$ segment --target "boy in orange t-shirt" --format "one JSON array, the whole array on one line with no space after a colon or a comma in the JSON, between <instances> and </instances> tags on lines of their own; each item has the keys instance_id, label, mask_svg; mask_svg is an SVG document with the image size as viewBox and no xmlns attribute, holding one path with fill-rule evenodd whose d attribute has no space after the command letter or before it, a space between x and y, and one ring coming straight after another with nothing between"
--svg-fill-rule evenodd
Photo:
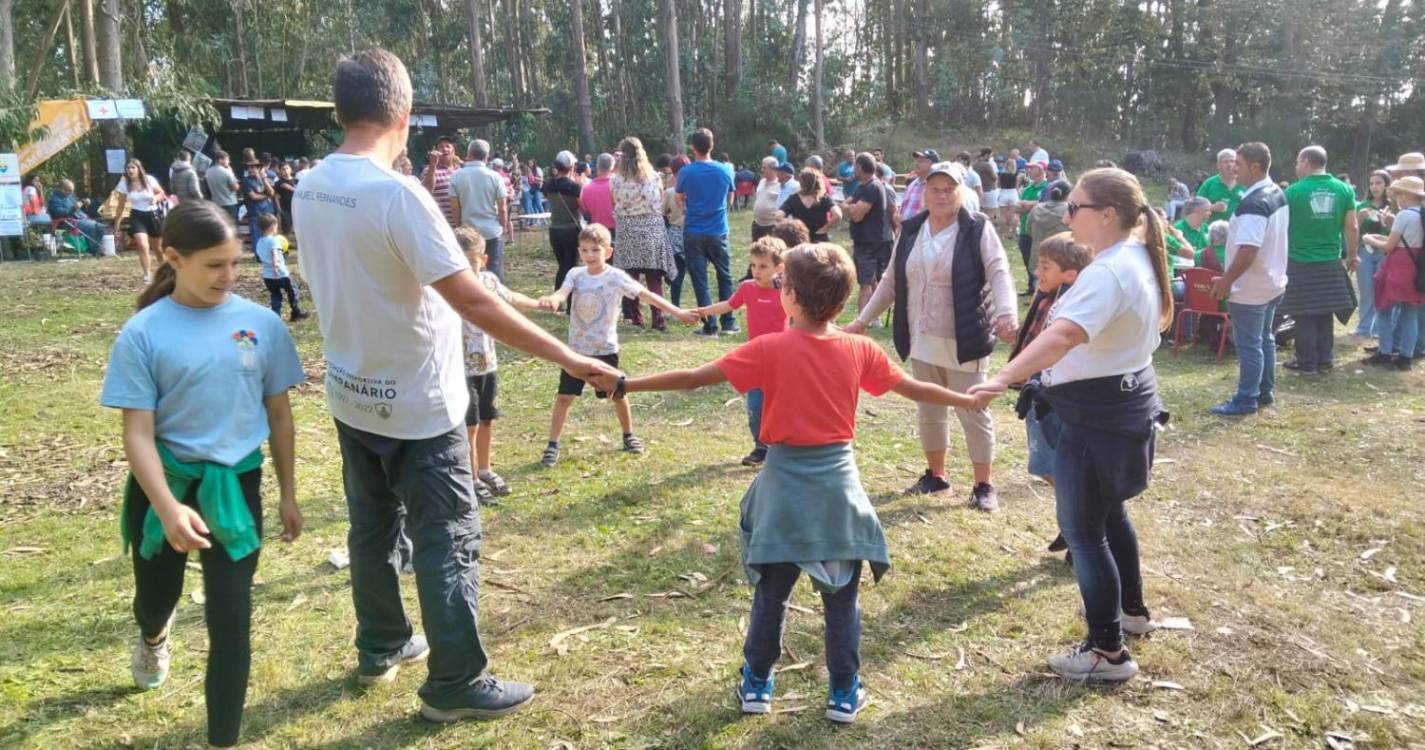
<instances>
[{"instance_id":1,"label":"boy in orange t-shirt","mask_svg":"<svg viewBox=\"0 0 1425 750\"><path fill-rule=\"evenodd\" d=\"M745 644L738 699L743 713L770 713L774 665L779 655L787 608L796 579L805 571L823 598L826 625L826 656L831 683L825 716L835 723L851 723L866 702L866 691L860 682L858 581L864 561L878 580L891 565L881 525L860 481L851 447L860 390L879 396L891 390L910 399L965 408L972 401L966 395L908 377L870 338L844 333L831 324L843 309L855 284L852 262L840 246L824 243L797 247L786 254L779 301L792 322L785 331L758 336L714 362L698 367L620 381L620 391L676 390L728 382L738 391L763 390L761 439L769 446L765 464L741 501L742 560L748 579L756 588Z\"/></svg>"}]
</instances>

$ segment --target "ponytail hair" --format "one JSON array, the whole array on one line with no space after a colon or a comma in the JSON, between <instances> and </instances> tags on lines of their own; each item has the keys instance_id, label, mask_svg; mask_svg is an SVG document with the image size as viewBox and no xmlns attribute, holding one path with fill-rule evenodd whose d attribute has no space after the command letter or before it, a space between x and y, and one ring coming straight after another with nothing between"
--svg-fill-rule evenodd
<instances>
[{"instance_id":1,"label":"ponytail hair","mask_svg":"<svg viewBox=\"0 0 1425 750\"><path fill-rule=\"evenodd\" d=\"M197 252L218 246L237 238L237 229L230 215L216 204L208 201L184 201L168 213L164 221L160 245L164 250L171 249L185 257ZM174 292L176 281L176 272L168 262L161 262L153 275L151 283L141 292L137 300L136 309L141 310Z\"/></svg>"},{"instance_id":2,"label":"ponytail hair","mask_svg":"<svg viewBox=\"0 0 1425 750\"><path fill-rule=\"evenodd\" d=\"M1169 268L1162 220L1146 200L1137 178L1130 173L1118 168L1097 168L1084 173L1076 184L1088 194L1091 203L1114 209L1121 228L1130 231L1142 226L1144 242L1154 270L1158 296L1160 300L1160 331L1166 331L1172 323L1174 303L1172 292L1172 277Z\"/></svg>"}]
</instances>

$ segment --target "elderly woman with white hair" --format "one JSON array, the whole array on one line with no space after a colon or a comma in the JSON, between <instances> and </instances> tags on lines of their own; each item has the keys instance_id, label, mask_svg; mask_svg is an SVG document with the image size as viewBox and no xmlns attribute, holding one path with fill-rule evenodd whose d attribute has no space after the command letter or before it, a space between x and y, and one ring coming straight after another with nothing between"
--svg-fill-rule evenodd
<instances>
[{"instance_id":1,"label":"elderly woman with white hair","mask_svg":"<svg viewBox=\"0 0 1425 750\"><path fill-rule=\"evenodd\" d=\"M760 171L761 177L755 191L753 205L753 217L751 231L751 238L754 242L769 233L781 217L778 212L782 185L777 172L778 160L772 156L762 158Z\"/></svg>"},{"instance_id":2,"label":"elderly woman with white hair","mask_svg":"<svg viewBox=\"0 0 1425 750\"><path fill-rule=\"evenodd\" d=\"M909 358L915 378L963 392L985 380L995 337L1012 343L1017 327L1017 300L1008 262L1000 238L985 215L964 207L964 168L957 163L935 163L926 178L923 212L905 222L884 279L847 332L861 333L888 308L894 306L892 331L896 349L902 359ZM997 495L991 481L995 442L994 421L986 411L956 408L974 475L970 506L989 512L997 510ZM913 494L939 494L950 490L945 468L949 434L949 409L925 405L919 409L918 431L928 469L908 491Z\"/></svg>"}]
</instances>

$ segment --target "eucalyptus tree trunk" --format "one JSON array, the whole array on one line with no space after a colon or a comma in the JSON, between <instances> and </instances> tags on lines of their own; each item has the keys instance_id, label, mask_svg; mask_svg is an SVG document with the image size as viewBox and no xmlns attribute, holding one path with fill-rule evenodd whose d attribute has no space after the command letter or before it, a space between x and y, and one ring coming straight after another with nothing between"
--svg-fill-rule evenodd
<instances>
[{"instance_id":1,"label":"eucalyptus tree trunk","mask_svg":"<svg viewBox=\"0 0 1425 750\"><path fill-rule=\"evenodd\" d=\"M476 107L488 107L488 92L485 75L480 12L482 0L465 0L467 27L467 34L470 52L471 76L471 89L474 94L474 103Z\"/></svg>"},{"instance_id":2,"label":"eucalyptus tree trunk","mask_svg":"<svg viewBox=\"0 0 1425 750\"><path fill-rule=\"evenodd\" d=\"M570 0L570 6L572 46L572 71L579 121L579 138L581 153L594 154L595 140L593 131L583 23L583 0Z\"/></svg>"},{"instance_id":3,"label":"eucalyptus tree trunk","mask_svg":"<svg viewBox=\"0 0 1425 750\"><path fill-rule=\"evenodd\" d=\"M662 19L661 23L665 54L665 73L668 103L670 134L670 153L682 153L684 124L679 57L679 44L676 0L661 0Z\"/></svg>"}]
</instances>

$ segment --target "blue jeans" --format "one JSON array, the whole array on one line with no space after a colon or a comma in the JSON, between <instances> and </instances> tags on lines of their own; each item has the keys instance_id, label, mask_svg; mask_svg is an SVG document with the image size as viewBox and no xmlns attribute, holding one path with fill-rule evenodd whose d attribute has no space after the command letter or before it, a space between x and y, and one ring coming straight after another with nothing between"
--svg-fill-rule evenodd
<instances>
[{"instance_id":1,"label":"blue jeans","mask_svg":"<svg viewBox=\"0 0 1425 750\"><path fill-rule=\"evenodd\" d=\"M474 493L469 441L463 425L429 439L403 440L370 433L336 421L350 522L348 534L351 586L357 624L358 664L369 671L391 667L415 632L403 606L400 587L402 529L410 537L420 610L431 652L427 678L418 695L436 707L457 706L483 672L488 662L477 627L478 565L482 539L480 516Z\"/></svg>"},{"instance_id":2,"label":"blue jeans","mask_svg":"<svg viewBox=\"0 0 1425 750\"><path fill-rule=\"evenodd\" d=\"M1354 332L1359 336L1379 336L1379 319L1374 302L1374 276L1384 259L1384 253L1363 249L1358 252L1359 264L1356 272L1359 304L1360 308L1358 324Z\"/></svg>"},{"instance_id":3,"label":"blue jeans","mask_svg":"<svg viewBox=\"0 0 1425 750\"><path fill-rule=\"evenodd\" d=\"M486 269L493 273L502 283L504 279L504 237L485 238L485 251L487 259Z\"/></svg>"},{"instance_id":4,"label":"blue jeans","mask_svg":"<svg viewBox=\"0 0 1425 750\"><path fill-rule=\"evenodd\" d=\"M765 450L766 446L760 439L760 431L764 399L762 389L749 389L745 395L749 429L751 433L756 448Z\"/></svg>"},{"instance_id":5,"label":"blue jeans","mask_svg":"<svg viewBox=\"0 0 1425 750\"><path fill-rule=\"evenodd\" d=\"M1425 310L1425 306L1408 305L1397 302L1380 315L1379 332L1380 353L1413 357L1419 339L1421 311Z\"/></svg>"},{"instance_id":6,"label":"blue jeans","mask_svg":"<svg viewBox=\"0 0 1425 750\"><path fill-rule=\"evenodd\" d=\"M1141 441L1061 421L1056 447L1053 472L1058 526L1073 557L1074 569L1081 594L1091 645L1106 651L1115 651L1122 646L1120 613L1145 614L1138 545L1135 532L1126 512L1125 499L1105 497L1102 481L1106 472L1112 472L1114 467L1101 465L1113 463L1119 447L1130 451L1141 446Z\"/></svg>"},{"instance_id":7,"label":"blue jeans","mask_svg":"<svg viewBox=\"0 0 1425 750\"><path fill-rule=\"evenodd\" d=\"M718 301L725 301L732 296L732 278L730 270L730 251L727 235L712 236L685 232L683 241L688 274L691 280L698 306L711 305L708 283L708 263L712 262L717 277L718 291ZM716 320L710 317L704 320L704 330L710 332L716 331L718 322L724 331L736 330L736 318L729 311Z\"/></svg>"},{"instance_id":8,"label":"blue jeans","mask_svg":"<svg viewBox=\"0 0 1425 750\"><path fill-rule=\"evenodd\" d=\"M1252 406L1257 406L1259 398L1272 398L1274 394L1276 354L1276 343L1273 324L1275 312L1282 297L1278 297L1267 303L1255 305L1228 302L1228 308L1231 318L1234 340L1239 366L1239 378L1237 390L1233 400Z\"/></svg>"},{"instance_id":9,"label":"blue jeans","mask_svg":"<svg viewBox=\"0 0 1425 750\"><path fill-rule=\"evenodd\" d=\"M1425 305L1418 307L1417 320L1417 332L1425 332ZM1417 341L1414 354L1415 358L1425 357L1425 337L1417 336Z\"/></svg>"}]
</instances>

